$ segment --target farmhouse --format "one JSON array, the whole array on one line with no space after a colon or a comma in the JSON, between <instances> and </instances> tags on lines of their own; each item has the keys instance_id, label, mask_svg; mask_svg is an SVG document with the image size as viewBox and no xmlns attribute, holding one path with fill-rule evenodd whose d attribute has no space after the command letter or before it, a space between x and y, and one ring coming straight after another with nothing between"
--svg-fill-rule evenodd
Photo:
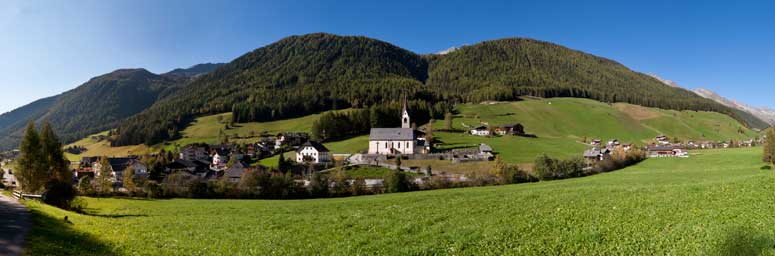
<instances>
[{"instance_id":1,"label":"farmhouse","mask_svg":"<svg viewBox=\"0 0 775 256\"><path fill-rule=\"evenodd\" d=\"M470 130L470 132L472 135L481 136L489 136L490 134L490 132L486 126L478 126L480 127L476 127Z\"/></svg>"},{"instance_id":2,"label":"farmhouse","mask_svg":"<svg viewBox=\"0 0 775 256\"><path fill-rule=\"evenodd\" d=\"M309 134L302 132L284 132L278 134L275 140L275 148L279 148L283 146L288 146L293 147L301 145L309 140Z\"/></svg>"},{"instance_id":3,"label":"farmhouse","mask_svg":"<svg viewBox=\"0 0 775 256\"><path fill-rule=\"evenodd\" d=\"M499 135L520 135L524 134L524 128L521 124L517 123L516 124L512 124L499 126L494 129L494 132Z\"/></svg>"},{"instance_id":4,"label":"farmhouse","mask_svg":"<svg viewBox=\"0 0 775 256\"><path fill-rule=\"evenodd\" d=\"M411 128L410 117L407 108L406 100L405 98L401 118L402 128L372 128L369 137L369 145L368 154L379 154L383 155L398 154L404 154L427 153L430 149L429 145L426 145L423 135L424 133Z\"/></svg>"},{"instance_id":5,"label":"farmhouse","mask_svg":"<svg viewBox=\"0 0 775 256\"><path fill-rule=\"evenodd\" d=\"M111 176L110 179L114 182L121 182L123 177L123 173L127 168L131 166L134 170L136 176L144 176L148 174L148 170L146 165L141 162L135 157L125 157L121 158L108 158ZM100 174L99 170L102 168L102 164L98 161L93 163L92 169L95 173L95 176L99 176Z\"/></svg>"},{"instance_id":6,"label":"farmhouse","mask_svg":"<svg viewBox=\"0 0 775 256\"><path fill-rule=\"evenodd\" d=\"M593 147L593 148L588 149L583 152L583 157L586 161L588 164L603 160L610 156L611 150L607 148L600 149L600 148Z\"/></svg>"},{"instance_id":7,"label":"farmhouse","mask_svg":"<svg viewBox=\"0 0 775 256\"><path fill-rule=\"evenodd\" d=\"M171 173L179 171L184 171L197 176L203 177L210 171L209 166L209 162L205 162L200 160L191 161L183 159L178 159L168 164L166 167L167 172Z\"/></svg>"},{"instance_id":8,"label":"farmhouse","mask_svg":"<svg viewBox=\"0 0 775 256\"><path fill-rule=\"evenodd\" d=\"M668 145L653 145L648 147L647 148L647 156L650 157L686 157L689 153L679 147Z\"/></svg>"},{"instance_id":9,"label":"farmhouse","mask_svg":"<svg viewBox=\"0 0 775 256\"><path fill-rule=\"evenodd\" d=\"M238 162L224 171L223 176L227 181L234 183L238 183L240 180L242 176L247 169L244 165Z\"/></svg>"},{"instance_id":10,"label":"farmhouse","mask_svg":"<svg viewBox=\"0 0 775 256\"><path fill-rule=\"evenodd\" d=\"M324 146L322 144L315 141L308 141L300 146L296 154L296 161L299 163L325 163L331 161L331 156L329 150Z\"/></svg>"},{"instance_id":11,"label":"farmhouse","mask_svg":"<svg viewBox=\"0 0 775 256\"><path fill-rule=\"evenodd\" d=\"M180 149L180 151L179 158L182 159L190 161L199 160L203 161L207 161L209 160L209 156L205 147L194 145L188 145Z\"/></svg>"}]
</instances>

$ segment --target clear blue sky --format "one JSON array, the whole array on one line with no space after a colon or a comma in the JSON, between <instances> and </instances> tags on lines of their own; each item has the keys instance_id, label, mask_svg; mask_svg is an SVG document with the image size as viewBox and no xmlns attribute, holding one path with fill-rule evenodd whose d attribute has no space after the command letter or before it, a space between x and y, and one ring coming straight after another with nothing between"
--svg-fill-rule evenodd
<instances>
[{"instance_id":1,"label":"clear blue sky","mask_svg":"<svg viewBox=\"0 0 775 256\"><path fill-rule=\"evenodd\" d=\"M249 51L290 35L319 32L375 37L419 53L433 53L454 46L507 37L529 37L553 42L618 61L637 71L657 74L689 88L708 88L728 97L755 105L775 106L770 99L775 81L775 34L772 29L775 25L775 5L768 3L710 3L703 1L676 3L669 1L613 1L597 2L575 1L362 1L220 1L47 1L7 0L0 3L0 113L39 99L71 89L93 77L120 68L142 67L157 73L205 62L227 62Z\"/></svg>"}]
</instances>

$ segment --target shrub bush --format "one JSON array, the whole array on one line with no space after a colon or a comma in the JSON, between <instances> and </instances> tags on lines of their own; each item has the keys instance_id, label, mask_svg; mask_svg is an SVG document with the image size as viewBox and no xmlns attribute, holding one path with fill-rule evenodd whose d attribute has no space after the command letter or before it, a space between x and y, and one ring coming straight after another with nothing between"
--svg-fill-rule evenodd
<instances>
[{"instance_id":1,"label":"shrub bush","mask_svg":"<svg viewBox=\"0 0 775 256\"><path fill-rule=\"evenodd\" d=\"M64 209L71 209L71 203L77 195L76 189L69 183L56 180L52 180L46 184L46 188L42 196L43 201L47 204L55 206Z\"/></svg>"}]
</instances>

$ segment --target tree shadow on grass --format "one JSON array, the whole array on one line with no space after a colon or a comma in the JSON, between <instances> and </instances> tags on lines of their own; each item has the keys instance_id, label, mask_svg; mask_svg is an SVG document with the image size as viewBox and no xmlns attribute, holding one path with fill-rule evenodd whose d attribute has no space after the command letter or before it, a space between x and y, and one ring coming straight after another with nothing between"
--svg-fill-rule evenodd
<instances>
[{"instance_id":1,"label":"tree shadow on grass","mask_svg":"<svg viewBox=\"0 0 775 256\"><path fill-rule=\"evenodd\" d=\"M726 230L726 236L722 242L715 249L712 255L761 255L765 252L772 252L775 241L773 238L755 232L754 229L739 227L735 227Z\"/></svg>"},{"instance_id":2,"label":"tree shadow on grass","mask_svg":"<svg viewBox=\"0 0 775 256\"><path fill-rule=\"evenodd\" d=\"M74 224L66 222L62 219L56 219L35 209L30 212L33 225L27 236L24 255L102 255L106 256L117 255L109 246L98 240L92 235L78 231L73 228Z\"/></svg>"}]
</instances>

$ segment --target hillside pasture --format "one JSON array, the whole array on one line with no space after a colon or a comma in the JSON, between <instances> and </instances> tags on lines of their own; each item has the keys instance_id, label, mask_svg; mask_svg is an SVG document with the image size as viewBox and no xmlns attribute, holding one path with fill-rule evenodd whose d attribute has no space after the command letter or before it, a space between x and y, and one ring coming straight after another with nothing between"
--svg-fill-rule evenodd
<instances>
[{"instance_id":1,"label":"hillside pasture","mask_svg":"<svg viewBox=\"0 0 775 256\"><path fill-rule=\"evenodd\" d=\"M760 170L760 148L698 151L689 158L649 159L635 166L609 173L580 178L513 185L439 190L344 198L301 200L198 200L194 199L144 200L86 198L88 214L79 214L28 201L34 220L27 251L31 255L265 255L274 254L313 255L480 254L559 255L729 255L772 254L775 243L773 192L775 188L775 172ZM65 215L69 216L70 225L62 221Z\"/></svg>"}]
</instances>

